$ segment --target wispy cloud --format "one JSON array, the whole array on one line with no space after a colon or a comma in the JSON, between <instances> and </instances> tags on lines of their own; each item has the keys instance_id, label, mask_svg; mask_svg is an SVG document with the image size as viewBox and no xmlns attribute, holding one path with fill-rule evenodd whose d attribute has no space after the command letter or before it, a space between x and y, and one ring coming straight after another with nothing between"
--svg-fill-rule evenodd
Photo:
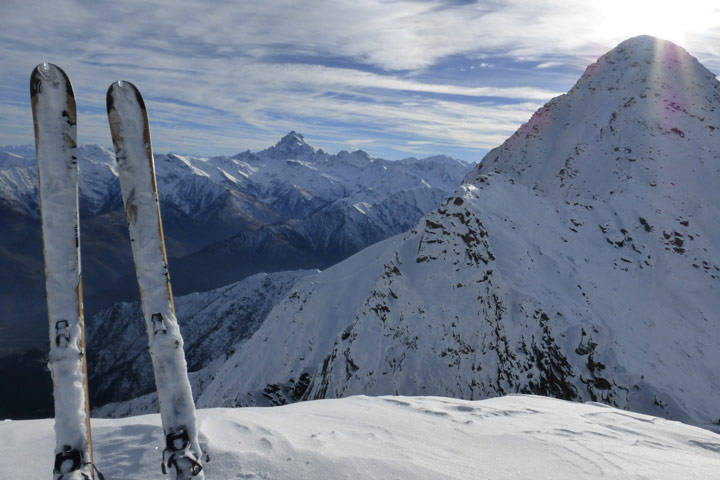
<instances>
[{"instance_id":1,"label":"wispy cloud","mask_svg":"<svg viewBox=\"0 0 720 480\"><path fill-rule=\"evenodd\" d=\"M46 60L60 64L73 79L80 109L80 142L109 144L103 101L108 84L122 77L139 85L150 109L156 151L174 150L211 154L265 148L290 128L304 132L319 148L367 148L373 155L395 157L408 153L449 153L478 160L484 152L502 142L542 103L569 88L587 64L631 34L632 22L620 22L627 8L621 3L609 10L602 2L557 0L461 2L449 0L409 1L375 0L297 2L293 0L271 0L259 2L128 0L121 2L4 0L0 22L0 143L32 143L27 77L36 63ZM717 16L704 15L702 29L684 31L685 46L711 68L720 68L720 33ZM669 2L637 1L660 16L670 8ZM683 17L692 19L690 0Z\"/></svg>"}]
</instances>

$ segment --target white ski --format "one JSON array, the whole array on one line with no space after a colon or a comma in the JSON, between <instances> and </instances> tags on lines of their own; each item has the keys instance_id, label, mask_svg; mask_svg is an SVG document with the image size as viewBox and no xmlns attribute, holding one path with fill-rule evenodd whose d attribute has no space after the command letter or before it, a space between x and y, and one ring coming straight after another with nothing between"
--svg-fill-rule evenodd
<instances>
[{"instance_id":1,"label":"white ski","mask_svg":"<svg viewBox=\"0 0 720 480\"><path fill-rule=\"evenodd\" d=\"M176 318L168 271L162 228L147 114L142 96L135 86L128 82L120 81L111 85L107 94L107 108L134 258L149 342L149 349L153 366L162 422L166 440L162 466L163 472L169 472L172 479L204 478L201 463L202 452L199 445L194 403L188 378L182 339Z\"/></svg>"},{"instance_id":2,"label":"white ski","mask_svg":"<svg viewBox=\"0 0 720 480\"><path fill-rule=\"evenodd\" d=\"M43 62L34 69L31 76L30 87L34 124L46 278L47 303L50 332L49 366L53 380L56 442L53 478L57 480L84 480L93 478L91 438L88 399L80 257L78 200L78 172L76 130L76 107L72 87L66 74L57 66Z\"/></svg>"}]
</instances>

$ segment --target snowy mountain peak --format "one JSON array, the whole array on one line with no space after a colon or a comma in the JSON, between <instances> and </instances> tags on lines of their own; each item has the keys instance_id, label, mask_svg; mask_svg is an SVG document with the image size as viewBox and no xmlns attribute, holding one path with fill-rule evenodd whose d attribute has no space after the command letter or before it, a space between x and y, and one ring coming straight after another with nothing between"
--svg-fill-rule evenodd
<instances>
[{"instance_id":1,"label":"snowy mountain peak","mask_svg":"<svg viewBox=\"0 0 720 480\"><path fill-rule=\"evenodd\" d=\"M696 80L703 78L714 78L714 76L683 48L671 42L646 35L631 38L621 43L588 67L578 83L577 87L583 87L587 81L597 87L597 80L607 83L614 80L617 85L614 89L607 85L609 91L624 89L628 89L628 93L653 87L654 84L665 83L666 88L675 81L684 84L692 84Z\"/></svg>"},{"instance_id":2,"label":"snowy mountain peak","mask_svg":"<svg viewBox=\"0 0 720 480\"><path fill-rule=\"evenodd\" d=\"M602 197L622 189L626 184L657 185L661 182L683 183L689 188L713 168L697 160L701 155L686 155L689 144L704 146L716 144L720 126L720 84L713 74L682 48L672 43L642 35L625 41L590 65L576 84L567 94L556 97L535 113L530 120L502 145L489 153L475 171L466 178L467 182L477 183L482 176L492 172L501 173L533 189L564 198L591 198Z\"/></svg>"},{"instance_id":3,"label":"snowy mountain peak","mask_svg":"<svg viewBox=\"0 0 720 480\"><path fill-rule=\"evenodd\" d=\"M649 66L659 58L661 61L667 58L674 58L680 61L686 62L694 59L686 50L673 42L648 35L641 35L627 39L599 58L600 63L605 62L612 64L629 60L632 61L642 61Z\"/></svg>"},{"instance_id":4,"label":"snowy mountain peak","mask_svg":"<svg viewBox=\"0 0 720 480\"><path fill-rule=\"evenodd\" d=\"M84 160L88 160L94 163L110 164L114 164L115 160L115 155L112 150L98 145L82 145L78 147L78 157Z\"/></svg>"},{"instance_id":5,"label":"snowy mountain peak","mask_svg":"<svg viewBox=\"0 0 720 480\"><path fill-rule=\"evenodd\" d=\"M312 155L316 153L315 148L309 145L304 139L303 135L291 130L287 135L286 135L274 146L261 152L271 157L284 159L295 158L300 158Z\"/></svg>"}]
</instances>

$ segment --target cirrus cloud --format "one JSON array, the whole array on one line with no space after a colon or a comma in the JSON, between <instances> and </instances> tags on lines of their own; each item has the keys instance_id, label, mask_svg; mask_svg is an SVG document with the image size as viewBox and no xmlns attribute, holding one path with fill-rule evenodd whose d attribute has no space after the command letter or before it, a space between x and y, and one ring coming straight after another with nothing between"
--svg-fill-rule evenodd
<instances>
[{"instance_id":1,"label":"cirrus cloud","mask_svg":"<svg viewBox=\"0 0 720 480\"><path fill-rule=\"evenodd\" d=\"M150 109L155 149L215 154L267 147L288 130L301 130L314 145L330 150L363 146L373 155L394 158L410 153L415 155L447 153L474 161L509 136L539 105L571 87L586 65L630 34L629 27L615 29L625 12L621 2L609 10L604 2L547 0L465 1L320 0L302 3L289 0L271 0L260 2L128 0L121 2L78 0L5 0L0 25L0 115L0 144L32 143L32 126L26 80L34 65L45 60L60 64L72 78L80 110L80 142L110 144L104 114L104 98L107 85L122 77L141 87ZM701 30L685 33L686 46L712 69L720 67L720 32L715 9L705 14ZM673 6L668 2L647 2L657 18Z\"/></svg>"}]
</instances>

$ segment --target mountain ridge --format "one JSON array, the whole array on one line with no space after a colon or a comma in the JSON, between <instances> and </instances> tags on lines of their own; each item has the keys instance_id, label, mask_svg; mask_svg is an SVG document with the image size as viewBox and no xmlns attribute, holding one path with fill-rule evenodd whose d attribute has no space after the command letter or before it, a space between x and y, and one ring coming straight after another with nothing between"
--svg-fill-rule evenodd
<instances>
[{"instance_id":1,"label":"mountain ridge","mask_svg":"<svg viewBox=\"0 0 720 480\"><path fill-rule=\"evenodd\" d=\"M545 186L562 187L573 176L578 162L585 162L584 168L591 168L592 160L585 152L588 146L577 140L583 135L576 134L569 138L559 135L557 131L571 125L588 125L584 120L585 110L593 110L596 115L585 143L601 143L606 152L606 160L625 161L624 169L612 173L619 177L630 167L639 168L638 156L651 160L657 156L659 148L667 149L679 143L668 141L675 137L690 142L684 130L692 130L688 123L704 124L711 139L720 126L712 120L703 107L720 101L716 77L693 57L677 45L648 36L638 36L625 41L590 65L569 92L552 100L532 115L530 119L499 147L490 152L474 171L464 181L473 181L473 176L499 171L534 188L536 182ZM640 132L647 137L656 136L668 137L667 142L644 145L644 151L635 151L623 142L637 141L632 136L634 131L623 128L622 133L617 131L624 120L644 125ZM514 165L498 164L499 159L510 149L526 151L529 145L535 145L536 151L514 156ZM598 177L592 177L593 184L584 184L585 192L574 192L575 196L607 193L610 189L598 184ZM546 146L544 151L538 150L538 142L532 141L543 133L550 134L561 141L560 145ZM578 108L567 104L568 95L584 98L592 94L594 105ZM560 109L567 113L563 124L552 123L555 116ZM531 154L544 158L547 162L531 163ZM567 157L556 155L555 151L571 151ZM680 175L684 170L679 169L672 172L674 176ZM545 132L552 124L553 132ZM623 118L624 114L632 115L627 119ZM594 93L604 91L602 96ZM578 189L577 182L571 182Z\"/></svg>"}]
</instances>

